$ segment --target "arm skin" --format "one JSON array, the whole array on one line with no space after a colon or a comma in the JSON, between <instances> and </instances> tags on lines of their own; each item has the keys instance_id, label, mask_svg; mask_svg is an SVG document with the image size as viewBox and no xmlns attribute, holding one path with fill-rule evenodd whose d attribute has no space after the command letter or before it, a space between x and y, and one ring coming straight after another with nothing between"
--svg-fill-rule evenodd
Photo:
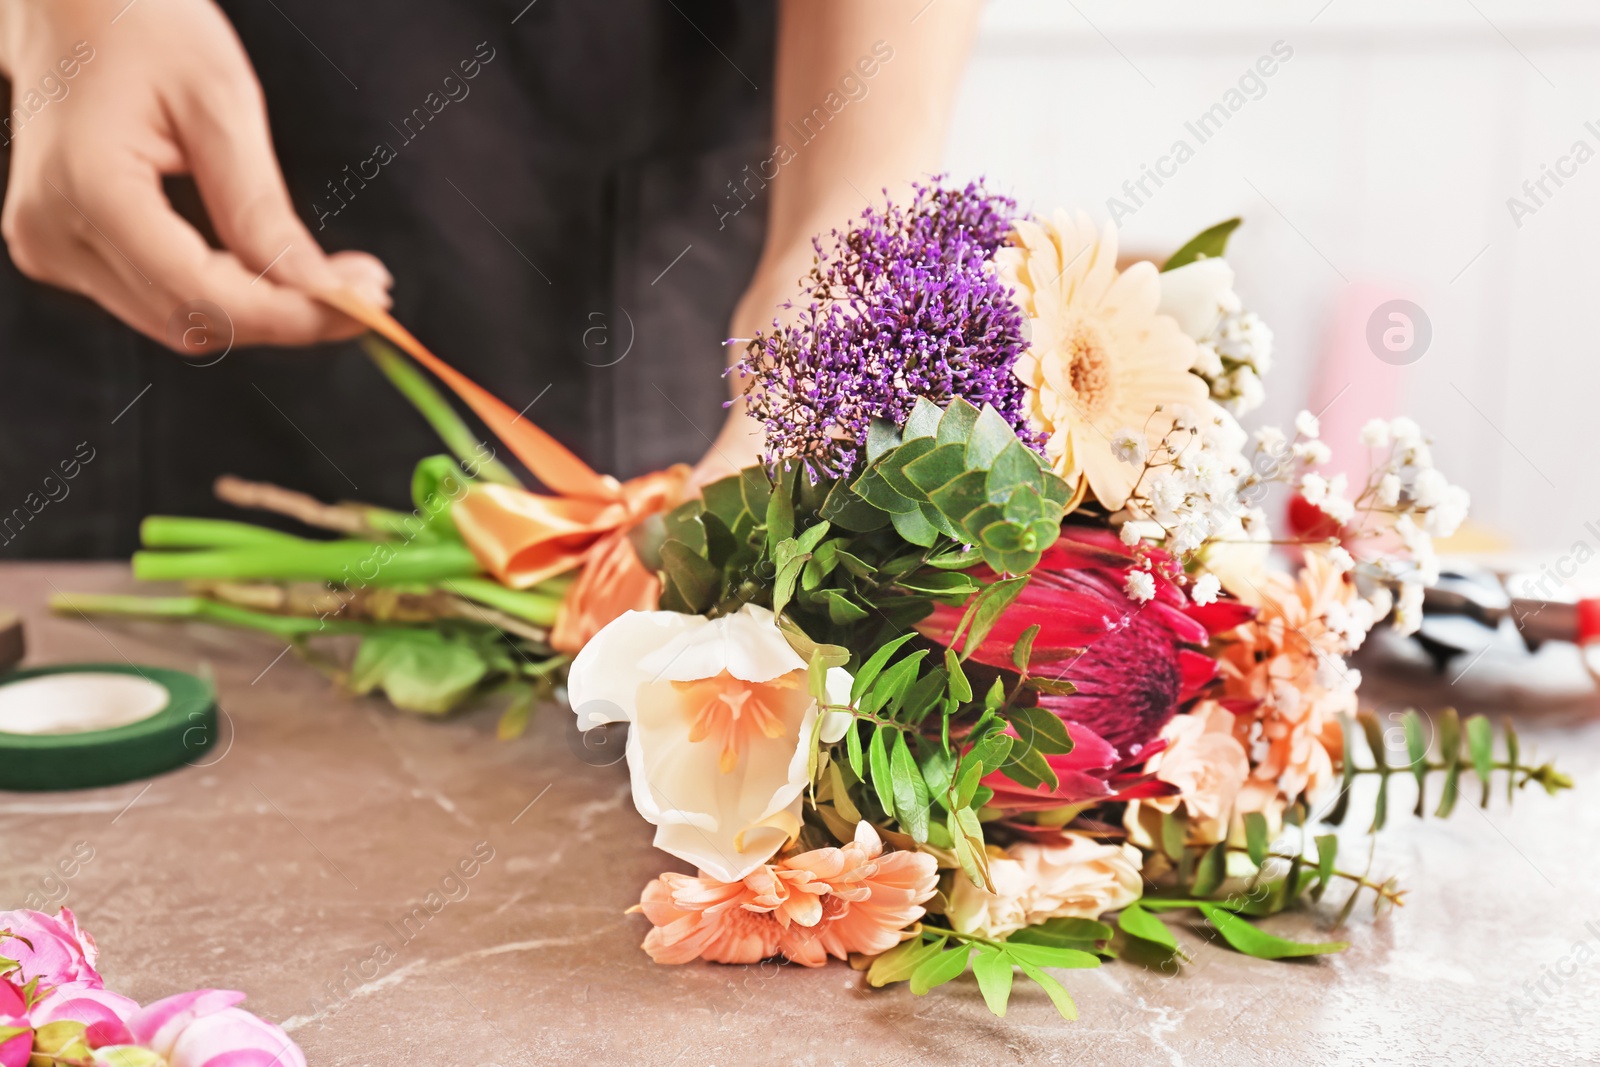
<instances>
[{"instance_id":1,"label":"arm skin","mask_svg":"<svg viewBox=\"0 0 1600 1067\"><path fill-rule=\"evenodd\" d=\"M84 294L142 333L182 351L183 331L168 328L174 311L191 300L209 300L227 312L235 344L301 345L359 335L362 327L307 294L345 284L379 306L388 306L389 273L376 258L356 251L327 256L294 212L270 139L261 89L241 42L212 0L0 0L0 68L11 81L11 116L0 116L0 134L11 146L11 166L0 228L18 270L37 280ZM162 177L192 173L224 249L212 249L163 196ZM185 354L210 357L210 348Z\"/></svg>"},{"instance_id":2,"label":"arm skin","mask_svg":"<svg viewBox=\"0 0 1600 1067\"><path fill-rule=\"evenodd\" d=\"M797 151L767 187L771 197L763 257L730 322L730 337L748 338L771 323L780 303L797 295L800 280L813 263L812 236L844 226L871 201L880 202L884 188L896 197L915 181L937 171L960 76L976 30L981 0L783 0L780 9L773 138L789 143ZM761 452L762 428L743 413L740 397L745 383L730 375L734 405L715 442L695 471L700 485L756 462ZM787 127L817 109L847 74L866 86L866 96L851 101L803 146ZM871 78L862 78L857 63L876 54L893 49ZM744 354L737 344L729 351L730 363Z\"/></svg>"}]
</instances>

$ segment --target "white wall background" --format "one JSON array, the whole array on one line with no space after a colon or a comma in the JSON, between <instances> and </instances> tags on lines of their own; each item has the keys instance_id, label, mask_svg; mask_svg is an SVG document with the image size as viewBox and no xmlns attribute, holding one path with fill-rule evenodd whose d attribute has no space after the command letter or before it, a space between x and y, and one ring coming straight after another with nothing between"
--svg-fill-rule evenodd
<instances>
[{"instance_id":1,"label":"white wall background","mask_svg":"<svg viewBox=\"0 0 1600 1067\"><path fill-rule=\"evenodd\" d=\"M1108 198L1155 160L1277 40L1294 48L1261 97L1243 106L1121 229L1124 246L1162 255L1206 225L1238 213L1247 220L1229 248L1241 295L1277 332L1277 364L1267 381L1270 405L1246 421L1285 423L1315 395L1314 370L1340 297L1351 285L1373 284L1421 304L1433 326L1432 345L1420 359L1396 372L1367 353L1337 373L1398 377L1398 407L1432 432L1439 466L1473 492L1475 515L1529 550L1568 551L1580 538L1600 550L1600 480L1600 342L1595 325L1600 303L1600 158L1593 159L1518 227L1505 202L1581 139L1600 152L1600 87L1600 4L1570 0L1225 0L1128 4L1109 0L992 0L954 122L948 162L957 177L984 175L1035 210L1080 206L1106 219Z\"/></svg>"}]
</instances>

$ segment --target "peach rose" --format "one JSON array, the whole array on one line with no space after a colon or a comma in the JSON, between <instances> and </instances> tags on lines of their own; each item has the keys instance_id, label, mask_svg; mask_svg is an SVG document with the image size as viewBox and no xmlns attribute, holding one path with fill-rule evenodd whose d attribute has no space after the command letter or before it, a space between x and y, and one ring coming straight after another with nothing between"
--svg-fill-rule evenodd
<instances>
[{"instance_id":1,"label":"peach rose","mask_svg":"<svg viewBox=\"0 0 1600 1067\"><path fill-rule=\"evenodd\" d=\"M1201 701L1191 712L1173 717L1160 732L1168 746L1145 763L1145 770L1180 789L1179 795L1130 802L1125 814L1125 823L1137 843L1148 844L1139 820L1144 808L1165 813L1174 812L1181 803L1189 814L1191 839L1214 844L1226 835L1230 818L1251 770L1245 749L1234 736L1236 716L1214 701Z\"/></svg>"},{"instance_id":2,"label":"peach rose","mask_svg":"<svg viewBox=\"0 0 1600 1067\"><path fill-rule=\"evenodd\" d=\"M1019 929L1061 917L1099 918L1104 913L1120 909L1142 896L1141 855L1132 845L1102 843L1085 835L1063 832L1064 845L1045 845L1025 842L1012 845L989 862L995 893L979 888L959 873L950 892L947 916L956 930L999 939Z\"/></svg>"}]
</instances>

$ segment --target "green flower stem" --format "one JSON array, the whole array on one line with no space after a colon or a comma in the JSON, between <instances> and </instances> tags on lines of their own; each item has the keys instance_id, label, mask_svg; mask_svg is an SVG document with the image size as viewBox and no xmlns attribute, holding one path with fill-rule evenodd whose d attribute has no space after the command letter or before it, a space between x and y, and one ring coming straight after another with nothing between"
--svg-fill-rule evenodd
<instances>
[{"instance_id":1,"label":"green flower stem","mask_svg":"<svg viewBox=\"0 0 1600 1067\"><path fill-rule=\"evenodd\" d=\"M1531 781L1538 782L1551 792L1572 787L1571 777L1558 771L1549 763L1536 767L1499 759L1489 765L1489 769L1510 772L1513 776L1522 775L1524 783ZM1416 764L1386 766L1354 767L1347 772L1353 775L1415 775ZM1446 763L1428 760L1421 765L1426 773L1444 773L1450 769ZM1459 771L1476 773L1475 764L1469 759L1464 758L1457 764Z\"/></svg>"},{"instance_id":2,"label":"green flower stem","mask_svg":"<svg viewBox=\"0 0 1600 1067\"><path fill-rule=\"evenodd\" d=\"M51 610L59 614L108 615L126 617L170 620L191 619L262 631L289 640L322 634L367 633L376 628L371 624L297 616L276 615L258 612L202 597L147 597L126 595L58 594L49 600Z\"/></svg>"},{"instance_id":3,"label":"green flower stem","mask_svg":"<svg viewBox=\"0 0 1600 1067\"><path fill-rule=\"evenodd\" d=\"M460 542L416 543L396 546L357 540L324 542L296 540L286 543L186 552L137 552L133 557L133 573L137 579L155 581L202 579L223 580L314 580L344 583L386 585L425 582L467 577L482 571L471 551Z\"/></svg>"},{"instance_id":4,"label":"green flower stem","mask_svg":"<svg viewBox=\"0 0 1600 1067\"><path fill-rule=\"evenodd\" d=\"M517 590L509 588L492 579L472 577L443 580L442 587L466 599L487 605L505 613L543 627L553 626L562 600L562 593L550 591L543 585L527 590Z\"/></svg>"},{"instance_id":5,"label":"green flower stem","mask_svg":"<svg viewBox=\"0 0 1600 1067\"><path fill-rule=\"evenodd\" d=\"M163 549L184 548L236 548L241 547L297 545L307 543L305 539L257 525L228 520L153 515L144 519L140 526L141 543L147 548Z\"/></svg>"},{"instance_id":6,"label":"green flower stem","mask_svg":"<svg viewBox=\"0 0 1600 1067\"><path fill-rule=\"evenodd\" d=\"M936 936L941 935L957 938L967 942L984 944L997 947L1004 947L1006 942L977 935L959 932L952 929L932 926L924 923L922 927L922 932L932 934Z\"/></svg>"},{"instance_id":7,"label":"green flower stem","mask_svg":"<svg viewBox=\"0 0 1600 1067\"><path fill-rule=\"evenodd\" d=\"M520 488L521 481L483 445L450 404L417 368L414 364L376 337L369 335L362 342L364 349L394 386L416 407L455 457L469 468L478 479Z\"/></svg>"},{"instance_id":8,"label":"green flower stem","mask_svg":"<svg viewBox=\"0 0 1600 1067\"><path fill-rule=\"evenodd\" d=\"M1385 883L1375 883L1365 876L1351 873L1335 867L1330 871L1333 876L1355 883L1358 889L1365 888L1373 891L1397 906L1404 906L1403 891L1398 891L1388 888ZM1276 859L1291 864L1296 857L1292 854L1270 852L1263 858ZM1226 851L1247 854L1249 849L1245 846L1228 845ZM1314 859L1301 856L1302 862L1314 868Z\"/></svg>"}]
</instances>

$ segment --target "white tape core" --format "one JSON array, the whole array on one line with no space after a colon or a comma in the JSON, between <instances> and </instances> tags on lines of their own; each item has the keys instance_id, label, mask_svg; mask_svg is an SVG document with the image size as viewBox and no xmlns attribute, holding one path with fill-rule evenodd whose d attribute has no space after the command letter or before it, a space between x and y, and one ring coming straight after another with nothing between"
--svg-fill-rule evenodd
<instances>
[{"instance_id":1,"label":"white tape core","mask_svg":"<svg viewBox=\"0 0 1600 1067\"><path fill-rule=\"evenodd\" d=\"M170 700L167 688L142 677L112 672L86 672L44 675L0 686L0 732L29 735L66 734L112 729L147 719L164 709Z\"/></svg>"}]
</instances>

